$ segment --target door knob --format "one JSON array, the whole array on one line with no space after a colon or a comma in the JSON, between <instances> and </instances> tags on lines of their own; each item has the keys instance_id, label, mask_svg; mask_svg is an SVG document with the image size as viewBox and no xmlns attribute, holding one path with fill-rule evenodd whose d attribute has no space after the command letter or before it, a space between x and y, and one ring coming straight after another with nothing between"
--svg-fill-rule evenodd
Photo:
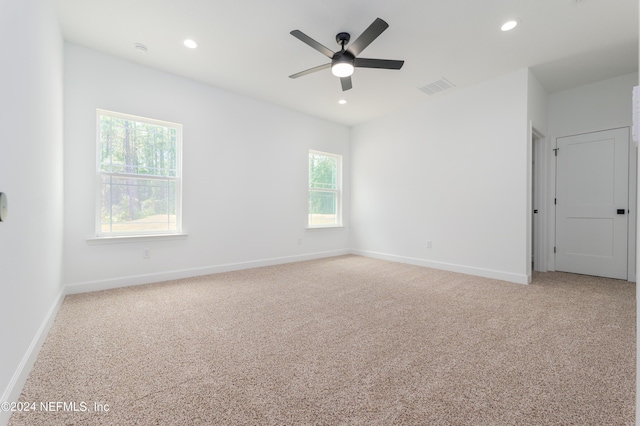
<instances>
[{"instance_id":1,"label":"door knob","mask_svg":"<svg viewBox=\"0 0 640 426\"><path fill-rule=\"evenodd\" d=\"M625 210L627 209L617 209L617 214L619 215L623 215L625 214Z\"/></svg>"}]
</instances>

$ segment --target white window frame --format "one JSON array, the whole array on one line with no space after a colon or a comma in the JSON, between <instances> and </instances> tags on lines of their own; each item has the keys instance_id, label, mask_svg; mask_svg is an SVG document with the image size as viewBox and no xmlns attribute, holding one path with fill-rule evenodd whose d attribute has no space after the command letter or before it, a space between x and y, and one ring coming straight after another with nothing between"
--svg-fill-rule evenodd
<instances>
[{"instance_id":1,"label":"white window frame","mask_svg":"<svg viewBox=\"0 0 640 426\"><path fill-rule=\"evenodd\" d=\"M182 235L182 128L181 124L101 109L96 109L96 202L95 231L96 239L105 239L122 238ZM101 158L101 128L100 121L103 116L118 118L176 129L176 176L159 176L129 173L102 172L100 162ZM175 183L175 229L155 230L137 230L129 232L102 232L102 220L101 216L102 206L102 180L103 176L141 178L151 180L171 181Z\"/></svg>"},{"instance_id":2,"label":"white window frame","mask_svg":"<svg viewBox=\"0 0 640 426\"><path fill-rule=\"evenodd\" d=\"M332 193L335 195L336 203L336 209L337 223L327 224L311 224L311 213L309 210L309 206L307 204L307 228L311 229L324 228L335 228L343 226L342 217L342 155L315 150L309 150L308 157L307 175L308 177L308 193L307 200L308 200L312 192L321 192ZM334 158L337 162L336 167L336 189L326 189L312 188L309 175L311 164L311 155L320 155Z\"/></svg>"}]
</instances>

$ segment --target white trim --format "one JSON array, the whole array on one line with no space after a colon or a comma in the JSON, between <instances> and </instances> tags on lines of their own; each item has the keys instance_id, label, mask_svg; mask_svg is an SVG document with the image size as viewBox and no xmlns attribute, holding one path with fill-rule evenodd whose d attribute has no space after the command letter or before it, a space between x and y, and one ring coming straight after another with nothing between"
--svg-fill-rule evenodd
<instances>
[{"instance_id":1,"label":"white trim","mask_svg":"<svg viewBox=\"0 0 640 426\"><path fill-rule=\"evenodd\" d=\"M532 277L525 274L518 274L507 272L448 263L432 261L428 260L395 255L384 253L375 252L363 250L352 250L351 253L357 255L396 262L443 270L481 277L501 280L518 284L529 284Z\"/></svg>"},{"instance_id":2,"label":"white trim","mask_svg":"<svg viewBox=\"0 0 640 426\"><path fill-rule=\"evenodd\" d=\"M270 266L351 254L367 257L409 264L488 278L496 279L521 284L527 284L531 282L531 277L524 274L516 274L502 271L434 261L363 250L344 249L330 251L255 260L170 271L148 274L135 275L102 280L91 281L69 284L65 285L65 294L74 294L147 284L226 272Z\"/></svg>"},{"instance_id":3,"label":"white trim","mask_svg":"<svg viewBox=\"0 0 640 426\"><path fill-rule=\"evenodd\" d=\"M629 181L628 216L628 263L627 280L630 282L636 282L636 270L637 266L636 262L637 230L637 223L638 217L636 208L638 191L637 181L638 165L638 156L637 154L638 148L632 139L631 132L629 128L630 135L629 148Z\"/></svg>"},{"instance_id":4,"label":"white trim","mask_svg":"<svg viewBox=\"0 0 640 426\"><path fill-rule=\"evenodd\" d=\"M327 192L335 194L336 198L336 214L338 223L326 225L313 225L309 223L309 216L311 216L307 207L307 229L319 228L340 227L343 225L342 209L343 199L342 177L343 155L310 149L307 156L308 160L307 167L307 173L309 174L311 163L311 155L319 155L334 158L336 161L336 183L337 189L315 188L311 188L311 182L308 181L308 195L312 192Z\"/></svg>"},{"instance_id":5,"label":"white trim","mask_svg":"<svg viewBox=\"0 0 640 426\"><path fill-rule=\"evenodd\" d=\"M49 331L55 319L66 294L65 289L62 289L45 316L39 328L35 334L29 346L2 395L0 402L17 402L19 398L25 383L29 376L32 368L47 337ZM7 424L12 413L0 410L0 424Z\"/></svg>"},{"instance_id":6,"label":"white trim","mask_svg":"<svg viewBox=\"0 0 640 426\"><path fill-rule=\"evenodd\" d=\"M174 234L159 234L137 235L121 235L115 236L95 237L87 238L87 244L109 244L118 243L141 242L168 240L186 239L189 234L181 233Z\"/></svg>"},{"instance_id":7,"label":"white trim","mask_svg":"<svg viewBox=\"0 0 640 426\"><path fill-rule=\"evenodd\" d=\"M548 236L548 219L549 215L548 202L548 171L549 147L548 140L544 134L539 129L533 121L530 121L531 159L535 164L531 171L531 185L528 185L528 192L534 186L536 190L536 194L528 194L529 198L533 203L527 214L531 216L531 227L528 231L534 240L533 248L535 252L535 271L544 272L548 272L548 253L549 249ZM536 217L532 212L536 206L538 210L537 219L537 227L534 234L534 224ZM528 274L532 273L529 270L530 263L528 263Z\"/></svg>"},{"instance_id":8,"label":"white trim","mask_svg":"<svg viewBox=\"0 0 640 426\"><path fill-rule=\"evenodd\" d=\"M163 235L172 232L168 230L152 231L118 232L102 232L102 225L101 215L102 205L101 196L102 190L102 176L117 177L128 177L138 179L169 181L175 182L175 224L176 226L175 233L179 234L182 233L182 185L183 181L182 170L183 128L182 124L178 123L144 117L101 109L96 110L96 163L95 202L96 206L95 217L95 234L97 238L119 236L142 236L158 234ZM101 171L101 119L102 116L117 118L137 122L147 123L156 126L170 128L176 130L176 161L175 170L176 176L169 176L145 175L134 173L123 173L107 172Z\"/></svg>"},{"instance_id":9,"label":"white trim","mask_svg":"<svg viewBox=\"0 0 640 426\"><path fill-rule=\"evenodd\" d=\"M167 176L149 175L145 175L133 173L108 172L107 172L100 172L100 174L104 176L104 175L112 177L122 178L141 179L147 180L170 181L178 182L181 178L174 176Z\"/></svg>"},{"instance_id":10,"label":"white trim","mask_svg":"<svg viewBox=\"0 0 640 426\"><path fill-rule=\"evenodd\" d=\"M182 124L165 120L156 119L148 117L119 112L103 109L97 108L96 111L98 114L102 113L106 115L124 119L134 119L148 122L152 124L163 126L169 125L170 126L182 126Z\"/></svg>"},{"instance_id":11,"label":"white trim","mask_svg":"<svg viewBox=\"0 0 640 426\"><path fill-rule=\"evenodd\" d=\"M337 250L299 255L271 258L249 261L178 270L157 273L136 275L102 280L92 281L70 284L65 285L66 294L75 294L96 291L146 284L213 274L276 265L343 255L352 253L347 249Z\"/></svg>"},{"instance_id":12,"label":"white trim","mask_svg":"<svg viewBox=\"0 0 640 426\"><path fill-rule=\"evenodd\" d=\"M313 230L332 229L342 229L347 227L343 225L317 225L319 226L314 226L308 227L310 226L305 227L306 230Z\"/></svg>"}]
</instances>

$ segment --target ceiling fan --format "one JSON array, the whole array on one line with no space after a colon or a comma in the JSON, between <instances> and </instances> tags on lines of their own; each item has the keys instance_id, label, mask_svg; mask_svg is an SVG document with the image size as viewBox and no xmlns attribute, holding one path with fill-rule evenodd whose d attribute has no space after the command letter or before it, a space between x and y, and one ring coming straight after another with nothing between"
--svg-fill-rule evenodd
<instances>
[{"instance_id":1,"label":"ceiling fan","mask_svg":"<svg viewBox=\"0 0 640 426\"><path fill-rule=\"evenodd\" d=\"M291 78L296 78L329 68L331 68L333 75L340 78L342 88L343 92L352 88L352 82L351 77L356 67L365 68L373 68L398 70L402 68L404 61L398 60L391 60L360 58L356 57L389 26L384 20L378 18L352 43L345 49L350 39L350 34L345 32L341 32L336 35L336 41L341 46L341 50L334 52L297 29L289 33L326 56L331 59L331 63L318 66L297 73L289 76Z\"/></svg>"}]
</instances>

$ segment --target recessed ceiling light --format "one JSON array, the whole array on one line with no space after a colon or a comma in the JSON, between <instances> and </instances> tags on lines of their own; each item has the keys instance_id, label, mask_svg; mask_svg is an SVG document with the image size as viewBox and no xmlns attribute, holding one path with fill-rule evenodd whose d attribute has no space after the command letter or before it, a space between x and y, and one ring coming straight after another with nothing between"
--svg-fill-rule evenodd
<instances>
[{"instance_id":1,"label":"recessed ceiling light","mask_svg":"<svg viewBox=\"0 0 640 426\"><path fill-rule=\"evenodd\" d=\"M343 105L347 103L347 100L343 99L341 99L337 102L342 105Z\"/></svg>"},{"instance_id":2,"label":"recessed ceiling light","mask_svg":"<svg viewBox=\"0 0 640 426\"><path fill-rule=\"evenodd\" d=\"M513 29L519 24L519 20L515 19L517 20L511 20L506 22L501 26L501 30L504 31L509 31Z\"/></svg>"},{"instance_id":3,"label":"recessed ceiling light","mask_svg":"<svg viewBox=\"0 0 640 426\"><path fill-rule=\"evenodd\" d=\"M193 40L189 39L185 39L187 40L184 40L184 45L189 48L193 49L197 48L197 43Z\"/></svg>"}]
</instances>

